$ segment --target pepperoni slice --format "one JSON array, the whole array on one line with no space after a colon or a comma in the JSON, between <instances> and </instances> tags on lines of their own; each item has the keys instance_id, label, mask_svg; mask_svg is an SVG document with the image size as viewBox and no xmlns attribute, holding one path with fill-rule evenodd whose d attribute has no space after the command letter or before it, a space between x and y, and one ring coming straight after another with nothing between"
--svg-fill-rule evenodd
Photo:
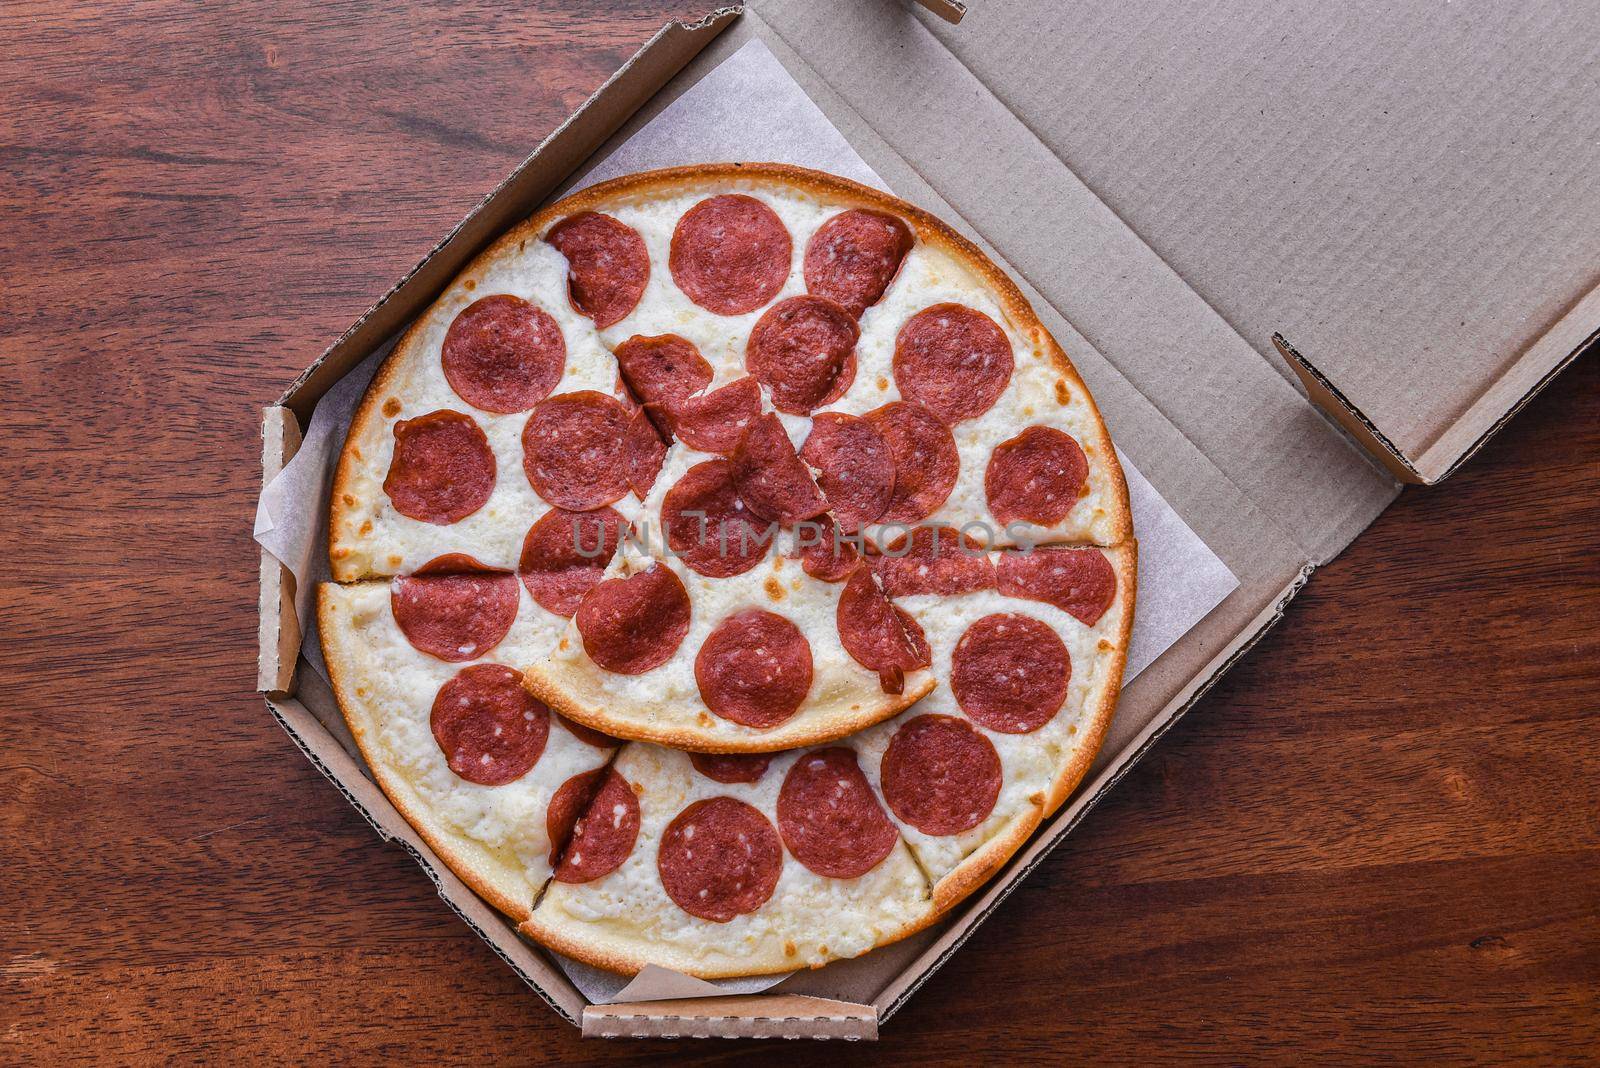
<instances>
[{"instance_id":1,"label":"pepperoni slice","mask_svg":"<svg viewBox=\"0 0 1600 1068\"><path fill-rule=\"evenodd\" d=\"M901 623L916 662L925 665L931 663L931 650L923 629L914 617L900 606L894 606Z\"/></svg>"},{"instance_id":2,"label":"pepperoni slice","mask_svg":"<svg viewBox=\"0 0 1600 1068\"><path fill-rule=\"evenodd\" d=\"M496 480L496 460L483 431L471 417L451 410L440 410L394 424L395 448L383 488L397 512L410 518L439 525L454 523L475 512L488 501Z\"/></svg>"},{"instance_id":3,"label":"pepperoni slice","mask_svg":"<svg viewBox=\"0 0 1600 1068\"><path fill-rule=\"evenodd\" d=\"M855 378L856 368L855 348L860 328L850 313L830 300L813 296L794 296L775 305L763 314L749 335L746 350L746 364L751 374L767 387L775 407L786 413L805 415L843 395Z\"/></svg>"},{"instance_id":4,"label":"pepperoni slice","mask_svg":"<svg viewBox=\"0 0 1600 1068\"><path fill-rule=\"evenodd\" d=\"M759 382L748 376L682 402L669 415L673 432L684 444L700 451L726 455L736 448L747 427L761 415L761 396Z\"/></svg>"},{"instance_id":5,"label":"pepperoni slice","mask_svg":"<svg viewBox=\"0 0 1600 1068\"><path fill-rule=\"evenodd\" d=\"M570 733L579 740L593 747L603 749L614 749L622 744L620 740L595 729L567 718L557 713L552 713L555 719Z\"/></svg>"},{"instance_id":6,"label":"pepperoni slice","mask_svg":"<svg viewBox=\"0 0 1600 1068\"><path fill-rule=\"evenodd\" d=\"M892 370L902 397L921 404L948 425L979 416L990 409L1009 383L1015 364L1010 342L999 326L985 314L959 304L941 303L922 310L906 322L897 336Z\"/></svg>"},{"instance_id":7,"label":"pepperoni slice","mask_svg":"<svg viewBox=\"0 0 1600 1068\"><path fill-rule=\"evenodd\" d=\"M825 582L840 582L848 578L862 560L855 540L842 534L828 518L824 516L813 522L803 524L797 532L795 556L799 559L806 574Z\"/></svg>"},{"instance_id":8,"label":"pepperoni slice","mask_svg":"<svg viewBox=\"0 0 1600 1068\"><path fill-rule=\"evenodd\" d=\"M748 194L724 194L704 199L688 210L677 223L670 245L669 268L676 285L696 304L718 314L735 315L750 312L772 300L782 288L790 271L793 238L773 209Z\"/></svg>"},{"instance_id":9,"label":"pepperoni slice","mask_svg":"<svg viewBox=\"0 0 1600 1068\"><path fill-rule=\"evenodd\" d=\"M642 500L646 497L661 469L667 452L667 446L646 407L640 407L631 416L624 442L626 478L635 495Z\"/></svg>"},{"instance_id":10,"label":"pepperoni slice","mask_svg":"<svg viewBox=\"0 0 1600 1068\"><path fill-rule=\"evenodd\" d=\"M481 664L465 667L440 688L431 709L431 730L452 771L461 778L480 785L497 786L519 779L535 765L544 750L549 730L549 710L523 688L520 674L505 665Z\"/></svg>"},{"instance_id":11,"label":"pepperoni slice","mask_svg":"<svg viewBox=\"0 0 1600 1068\"><path fill-rule=\"evenodd\" d=\"M847 879L861 876L879 864L893 849L900 837L858 765L854 751L842 746L807 752L790 769L780 789L776 810L779 829L788 851L809 870L824 877Z\"/></svg>"},{"instance_id":12,"label":"pepperoni slice","mask_svg":"<svg viewBox=\"0 0 1600 1068\"><path fill-rule=\"evenodd\" d=\"M502 570L489 567L468 554L452 552L444 554L429 561L417 569L414 574L419 576L434 575L445 575L462 573L501 574Z\"/></svg>"},{"instance_id":13,"label":"pepperoni slice","mask_svg":"<svg viewBox=\"0 0 1600 1068\"><path fill-rule=\"evenodd\" d=\"M529 417L522 434L525 471L534 490L551 505L576 511L585 511L613 503L629 492L625 446L630 419L627 409L611 395L587 390L559 395L539 403Z\"/></svg>"},{"instance_id":14,"label":"pepperoni slice","mask_svg":"<svg viewBox=\"0 0 1600 1068\"><path fill-rule=\"evenodd\" d=\"M1070 513L1084 489L1088 468L1086 457L1075 439L1058 429L1034 425L994 448L985 473L985 491L991 513L998 522L1006 524L1019 520L1044 525L1058 523Z\"/></svg>"},{"instance_id":15,"label":"pepperoni slice","mask_svg":"<svg viewBox=\"0 0 1600 1068\"><path fill-rule=\"evenodd\" d=\"M608 579L596 585L582 601L574 617L587 654L600 667L619 674L642 674L667 662L682 642L690 623L690 599L680 579L671 570L658 563L629 577Z\"/></svg>"},{"instance_id":16,"label":"pepperoni slice","mask_svg":"<svg viewBox=\"0 0 1600 1068\"><path fill-rule=\"evenodd\" d=\"M758 609L746 609L721 620L706 638L695 660L695 679L703 702L711 712L723 719L762 730L782 724L798 710L810 689L813 675L812 654L808 640L794 623L778 614Z\"/></svg>"},{"instance_id":17,"label":"pepperoni slice","mask_svg":"<svg viewBox=\"0 0 1600 1068\"><path fill-rule=\"evenodd\" d=\"M951 430L920 404L901 401L888 404L868 413L865 418L889 445L895 463L895 482L890 501L880 517L882 522L912 524L927 518L945 502L954 486L960 470L960 458Z\"/></svg>"},{"instance_id":18,"label":"pepperoni slice","mask_svg":"<svg viewBox=\"0 0 1600 1068\"><path fill-rule=\"evenodd\" d=\"M623 319L636 307L646 287L650 270L649 255L643 239L635 230L611 216L593 212L582 212L558 222L545 237L568 261L568 291L573 307L592 320L597 328L604 329Z\"/></svg>"},{"instance_id":19,"label":"pepperoni slice","mask_svg":"<svg viewBox=\"0 0 1600 1068\"><path fill-rule=\"evenodd\" d=\"M836 214L822 225L808 242L803 261L803 272L808 292L836 301L858 319L868 307L877 303L897 273L914 240L910 228L899 218L875 211L852 209Z\"/></svg>"},{"instance_id":20,"label":"pepperoni slice","mask_svg":"<svg viewBox=\"0 0 1600 1068\"><path fill-rule=\"evenodd\" d=\"M977 826L992 813L1002 782L1002 766L992 742L964 720L950 715L926 714L910 719L898 729L886 749L881 766L881 779L884 796L895 816L926 834L940 836L956 834Z\"/></svg>"},{"instance_id":21,"label":"pepperoni slice","mask_svg":"<svg viewBox=\"0 0 1600 1068\"><path fill-rule=\"evenodd\" d=\"M878 519L889 505L893 492L896 470L894 456L888 444L871 423L857 416L823 411L814 416L809 434L800 452L801 458L818 472L816 480L838 525L848 533L853 533Z\"/></svg>"},{"instance_id":22,"label":"pepperoni slice","mask_svg":"<svg viewBox=\"0 0 1600 1068\"><path fill-rule=\"evenodd\" d=\"M555 880L566 883L584 883L603 877L619 868L632 852L640 827L640 811L636 795L626 779L613 769L607 768L597 790L572 826L570 841L554 875ZM556 814L554 797L546 826L553 824ZM574 793L585 789L579 785ZM563 790L574 781L569 779Z\"/></svg>"},{"instance_id":23,"label":"pepperoni slice","mask_svg":"<svg viewBox=\"0 0 1600 1068\"><path fill-rule=\"evenodd\" d=\"M782 868L782 847L778 835L766 817L748 803L720 795L688 805L665 829L658 851L657 867L666 893L683 911L699 918L721 923L757 910L771 898Z\"/></svg>"},{"instance_id":24,"label":"pepperoni slice","mask_svg":"<svg viewBox=\"0 0 1600 1068\"><path fill-rule=\"evenodd\" d=\"M904 672L927 665L928 659L907 635L900 612L888 600L868 566L858 566L847 582L836 607L836 621L842 645L850 656L863 666L878 673L885 692L896 694L903 692Z\"/></svg>"},{"instance_id":25,"label":"pepperoni slice","mask_svg":"<svg viewBox=\"0 0 1600 1068\"><path fill-rule=\"evenodd\" d=\"M773 534L767 525L753 515L736 493L733 463L721 458L702 462L689 469L666 494L660 511L668 547L698 574L722 579L743 573L757 566L765 555Z\"/></svg>"},{"instance_id":26,"label":"pepperoni slice","mask_svg":"<svg viewBox=\"0 0 1600 1068\"><path fill-rule=\"evenodd\" d=\"M1051 604L1067 612L1088 626L1093 626L1111 606L1116 595L1117 576L1109 560L1100 552L1091 548L1041 547L1026 552L1013 550L1002 553L997 569L998 589L1004 594Z\"/></svg>"},{"instance_id":27,"label":"pepperoni slice","mask_svg":"<svg viewBox=\"0 0 1600 1068\"><path fill-rule=\"evenodd\" d=\"M526 411L547 396L560 380L565 367L566 348L560 327L547 312L518 297L501 294L480 298L459 313L446 331L441 354L442 369L452 389L466 402L483 410L504 414Z\"/></svg>"},{"instance_id":28,"label":"pepperoni slice","mask_svg":"<svg viewBox=\"0 0 1600 1068\"><path fill-rule=\"evenodd\" d=\"M690 759L695 769L712 780L726 784L753 783L760 780L770 764L772 754L763 753L747 754L719 754L689 753Z\"/></svg>"},{"instance_id":29,"label":"pepperoni slice","mask_svg":"<svg viewBox=\"0 0 1600 1068\"><path fill-rule=\"evenodd\" d=\"M604 508L590 512L573 512L554 507L533 524L525 537L519 563L519 576L533 598L545 610L569 618L583 599L600 580L621 539L625 521L612 508Z\"/></svg>"},{"instance_id":30,"label":"pepperoni slice","mask_svg":"<svg viewBox=\"0 0 1600 1068\"><path fill-rule=\"evenodd\" d=\"M599 767L569 777L553 794L547 809L546 826L550 850L549 861L553 869L558 869L560 857L570 840L575 824L597 791L608 769Z\"/></svg>"},{"instance_id":31,"label":"pepperoni slice","mask_svg":"<svg viewBox=\"0 0 1600 1068\"><path fill-rule=\"evenodd\" d=\"M677 335L666 334L657 336L634 336L616 346L614 353L630 391L644 403L657 405L664 412L672 412L679 404L708 387L713 379L713 369L691 342Z\"/></svg>"},{"instance_id":32,"label":"pepperoni slice","mask_svg":"<svg viewBox=\"0 0 1600 1068\"><path fill-rule=\"evenodd\" d=\"M391 585L391 605L395 620L410 643L419 650L447 662L469 661L483 656L504 638L517 614L518 598L515 576L505 572L400 577Z\"/></svg>"},{"instance_id":33,"label":"pepperoni slice","mask_svg":"<svg viewBox=\"0 0 1600 1068\"><path fill-rule=\"evenodd\" d=\"M778 415L769 412L751 424L731 456L737 494L757 517L788 526L824 513L828 506L809 471L796 452Z\"/></svg>"},{"instance_id":34,"label":"pepperoni slice","mask_svg":"<svg viewBox=\"0 0 1600 1068\"><path fill-rule=\"evenodd\" d=\"M998 613L984 616L968 627L955 647L952 659L951 688L960 707L973 721L992 730L1009 734L1028 734L1050 722L1065 701L1071 673L1070 656L1059 636L1047 624L1025 615Z\"/></svg>"},{"instance_id":35,"label":"pepperoni slice","mask_svg":"<svg viewBox=\"0 0 1600 1068\"><path fill-rule=\"evenodd\" d=\"M924 594L955 595L993 588L996 583L995 570L987 555L976 540L949 526L916 528L895 538L879 553L871 555L871 562L887 594L894 597Z\"/></svg>"}]
</instances>

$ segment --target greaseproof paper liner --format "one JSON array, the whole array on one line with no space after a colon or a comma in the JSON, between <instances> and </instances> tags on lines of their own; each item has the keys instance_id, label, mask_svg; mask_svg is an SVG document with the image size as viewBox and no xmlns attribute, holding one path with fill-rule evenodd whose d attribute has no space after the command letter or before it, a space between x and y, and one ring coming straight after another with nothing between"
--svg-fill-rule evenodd
<instances>
[{"instance_id":1,"label":"greaseproof paper liner","mask_svg":"<svg viewBox=\"0 0 1600 1068\"><path fill-rule=\"evenodd\" d=\"M753 39L675 100L591 170L577 188L636 171L687 164L746 160L789 163L834 173L880 189L890 191L763 43ZM263 492L257 512L255 539L296 575L296 609L303 628L302 655L326 678L309 597L312 586L330 575L326 551L327 500L335 464L356 405L390 345L385 345L334 386L319 402L299 452ZM1128 682L1186 633L1238 586L1238 579L1120 452L1128 486L1139 549L1137 609L1125 677ZM783 975L707 981L651 965L630 980L551 953L571 981L592 1004L762 992L790 977ZM806 976L806 992L826 997L826 971ZM745 106L751 99L762 102L757 110Z\"/></svg>"}]
</instances>

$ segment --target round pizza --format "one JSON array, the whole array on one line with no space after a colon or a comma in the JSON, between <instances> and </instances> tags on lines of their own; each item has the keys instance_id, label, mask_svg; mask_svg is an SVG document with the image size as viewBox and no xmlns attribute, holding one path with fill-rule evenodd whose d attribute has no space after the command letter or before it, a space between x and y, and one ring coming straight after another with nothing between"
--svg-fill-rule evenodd
<instances>
[{"instance_id":1,"label":"round pizza","mask_svg":"<svg viewBox=\"0 0 1600 1068\"><path fill-rule=\"evenodd\" d=\"M705 978L781 972L857 955L927 926L993 875L1082 779L1114 713L1132 623L1137 550L1118 456L1086 386L1015 285L967 240L915 206L832 175L776 164L724 164L649 172L595 185L542 210L484 251L407 331L373 380L349 430L330 500L331 581L319 589L319 624L328 671L348 723L380 785L445 862L537 942L600 967L631 974L651 962Z\"/></svg>"}]
</instances>

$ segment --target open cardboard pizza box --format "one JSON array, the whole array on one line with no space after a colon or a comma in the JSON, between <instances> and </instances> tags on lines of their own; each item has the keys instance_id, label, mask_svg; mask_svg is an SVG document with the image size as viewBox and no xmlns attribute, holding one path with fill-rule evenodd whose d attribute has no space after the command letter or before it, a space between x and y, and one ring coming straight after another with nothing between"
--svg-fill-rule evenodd
<instances>
[{"instance_id":1,"label":"open cardboard pizza box","mask_svg":"<svg viewBox=\"0 0 1600 1068\"><path fill-rule=\"evenodd\" d=\"M1237 588L1125 688L1112 734L1078 793L1001 874L929 936L825 968L827 998L780 992L599 1006L436 859L367 776L322 679L296 667L300 642L293 574L262 552L260 690L291 737L384 837L405 843L457 912L557 1011L591 1035L693 1035L869 1038L1167 728L1274 623L1317 565L1335 556L1409 483L1442 480L1595 337L1600 324L1600 170L1594 78L1582 70L1593 29L1571 5L1333 8L1309 2L1239 4L1156 14L1111 6L983 0L956 26L960 5L924 0L925 10L887 0L763 0L666 26L265 411L265 477L270 480L295 452L316 401L432 301L469 258L753 39L759 39L888 186L965 230L1017 279L1090 385L1120 448L1238 579Z\"/></svg>"}]
</instances>

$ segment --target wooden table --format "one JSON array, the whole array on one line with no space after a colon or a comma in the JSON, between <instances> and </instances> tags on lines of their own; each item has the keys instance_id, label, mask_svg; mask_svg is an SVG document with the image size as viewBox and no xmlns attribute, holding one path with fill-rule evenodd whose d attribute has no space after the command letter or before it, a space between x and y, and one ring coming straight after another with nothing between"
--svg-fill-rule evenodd
<instances>
[{"instance_id":1,"label":"wooden table","mask_svg":"<svg viewBox=\"0 0 1600 1068\"><path fill-rule=\"evenodd\" d=\"M384 845L293 747L254 697L257 410L671 14L687 3L463 4L90 2L7 6L0 105L0 344L7 392L0 441L4 745L0 757L0 1062L70 1055L153 1061L176 1055L562 1061L750 1054L747 1044L584 1043L447 911L408 857ZM1216 688L888 1026L880 1044L826 1049L839 1065L886 1054L921 1061L1144 1059L1151 1056L1405 1058L1592 1055L1600 1032L1600 371L1591 359L1570 370L1446 486L1408 493L1298 598L1281 626ZM819 1048L781 1043L760 1051L777 1060L817 1056Z\"/></svg>"}]
</instances>

